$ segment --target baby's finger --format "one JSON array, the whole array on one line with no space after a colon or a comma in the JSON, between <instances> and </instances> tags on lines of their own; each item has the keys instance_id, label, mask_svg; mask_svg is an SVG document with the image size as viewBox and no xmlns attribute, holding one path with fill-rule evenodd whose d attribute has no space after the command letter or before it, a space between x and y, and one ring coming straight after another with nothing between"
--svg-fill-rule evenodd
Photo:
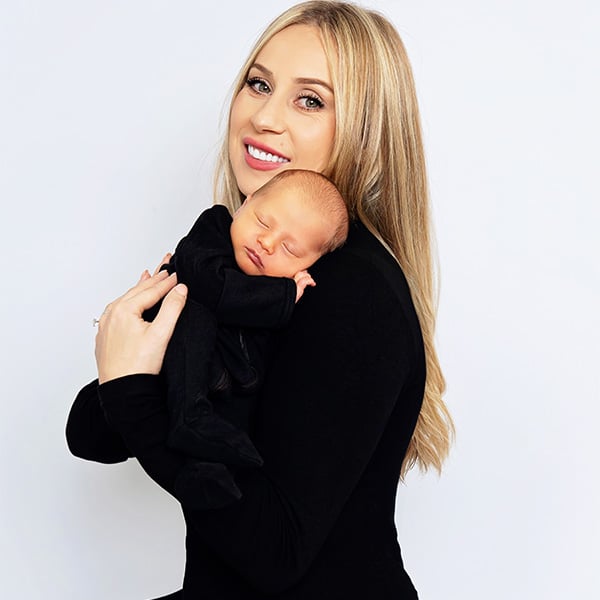
<instances>
[{"instance_id":1,"label":"baby's finger","mask_svg":"<svg viewBox=\"0 0 600 600\"><path fill-rule=\"evenodd\" d=\"M297 283L307 276L310 276L308 272L309 271L303 270L302 271L298 271L293 277L293 278L296 282Z\"/></svg>"},{"instance_id":2,"label":"baby's finger","mask_svg":"<svg viewBox=\"0 0 600 600\"><path fill-rule=\"evenodd\" d=\"M306 286L315 286L316 284L314 280L311 275L307 272L304 272L304 273L299 279L297 283L301 283Z\"/></svg>"}]
</instances>

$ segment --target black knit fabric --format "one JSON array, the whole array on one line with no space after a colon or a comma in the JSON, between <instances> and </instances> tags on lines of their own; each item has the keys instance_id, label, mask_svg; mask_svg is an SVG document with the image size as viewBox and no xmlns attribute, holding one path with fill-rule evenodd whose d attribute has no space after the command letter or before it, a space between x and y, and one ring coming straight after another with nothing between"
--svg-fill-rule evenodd
<instances>
[{"instance_id":1,"label":"black knit fabric","mask_svg":"<svg viewBox=\"0 0 600 600\"><path fill-rule=\"evenodd\" d=\"M188 464L179 474L174 492L176 497L184 506L192 508L219 508L240 498L241 493L233 477L235 467L261 466L263 460L247 434L257 392L263 380L268 353L269 329L284 326L288 321L295 305L296 285L292 279L246 275L237 268L230 236L231 217L226 207L218 205L204 211L198 218L189 233L179 242L170 262L163 267L188 286L187 302L179 318L165 355L161 376L164 380L170 419L168 446L190 456ZM151 322L158 311L159 305L144 312L144 318Z\"/></svg>"},{"instance_id":2,"label":"black knit fabric","mask_svg":"<svg viewBox=\"0 0 600 600\"><path fill-rule=\"evenodd\" d=\"M320 259L310 271L318 285L299 302L288 325L276 334L276 349L259 398L252 438L264 461L262 468L239 469L234 477L243 497L220 510L183 510L187 526L187 557L182 598L258 600L272 597L289 600L414 599L418 596L404 569L394 523L395 498L400 468L420 410L425 380L424 352L420 329L405 279L396 262L363 225L354 223L346 246ZM186 461L180 453L167 448L168 418L164 393L157 376L139 374L84 387L75 400L67 424L67 438L71 451L82 458L109 463L135 456L150 477L170 493Z\"/></svg>"}]
</instances>

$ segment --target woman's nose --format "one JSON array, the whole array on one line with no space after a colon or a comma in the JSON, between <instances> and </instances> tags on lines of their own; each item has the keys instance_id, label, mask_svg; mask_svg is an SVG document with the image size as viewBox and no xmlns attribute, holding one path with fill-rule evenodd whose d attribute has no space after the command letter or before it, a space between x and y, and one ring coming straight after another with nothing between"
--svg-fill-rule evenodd
<instances>
[{"instance_id":1,"label":"woman's nose","mask_svg":"<svg viewBox=\"0 0 600 600\"><path fill-rule=\"evenodd\" d=\"M252 124L256 131L261 132L267 131L277 133L283 132L285 128L284 118L285 104L284 100L273 93L264 100L257 108L250 118Z\"/></svg>"}]
</instances>

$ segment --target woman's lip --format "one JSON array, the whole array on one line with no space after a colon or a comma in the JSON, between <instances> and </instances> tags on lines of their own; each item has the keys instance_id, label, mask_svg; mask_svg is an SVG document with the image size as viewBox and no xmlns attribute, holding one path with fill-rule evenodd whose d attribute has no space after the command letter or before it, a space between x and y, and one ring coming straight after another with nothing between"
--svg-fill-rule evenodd
<instances>
[{"instance_id":1,"label":"woman's lip","mask_svg":"<svg viewBox=\"0 0 600 600\"><path fill-rule=\"evenodd\" d=\"M246 147L244 157L246 164L250 167L255 170L262 171L269 171L277 169L289 163L263 161L254 157L249 154Z\"/></svg>"},{"instance_id":2,"label":"woman's lip","mask_svg":"<svg viewBox=\"0 0 600 600\"><path fill-rule=\"evenodd\" d=\"M285 156L276 150L256 141L249 137L244 137L242 141L245 146L251 145L255 148L266 153L270 153L270 154L278 156L284 159L289 162L289 158Z\"/></svg>"},{"instance_id":3,"label":"woman's lip","mask_svg":"<svg viewBox=\"0 0 600 600\"><path fill-rule=\"evenodd\" d=\"M256 266L261 270L263 270L264 266L260 257L254 250L248 247L244 247L245 250L248 257L251 261Z\"/></svg>"}]
</instances>

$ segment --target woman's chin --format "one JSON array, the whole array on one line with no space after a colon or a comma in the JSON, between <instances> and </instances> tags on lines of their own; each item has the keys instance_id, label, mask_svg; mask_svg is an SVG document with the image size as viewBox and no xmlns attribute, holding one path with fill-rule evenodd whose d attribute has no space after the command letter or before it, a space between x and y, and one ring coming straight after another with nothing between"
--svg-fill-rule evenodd
<instances>
[{"instance_id":1,"label":"woman's chin","mask_svg":"<svg viewBox=\"0 0 600 600\"><path fill-rule=\"evenodd\" d=\"M266 170L254 169L245 164L233 169L238 188L245 198L255 192L277 174L281 172L285 168L281 167L276 169Z\"/></svg>"}]
</instances>

